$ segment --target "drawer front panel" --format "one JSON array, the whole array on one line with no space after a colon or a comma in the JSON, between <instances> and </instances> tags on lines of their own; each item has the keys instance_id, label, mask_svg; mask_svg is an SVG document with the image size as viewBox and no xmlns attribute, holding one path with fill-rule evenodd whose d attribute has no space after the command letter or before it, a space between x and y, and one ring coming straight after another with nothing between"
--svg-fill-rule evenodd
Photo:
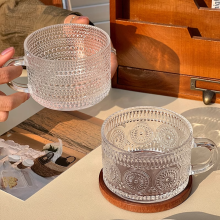
<instances>
[{"instance_id":1,"label":"drawer front panel","mask_svg":"<svg viewBox=\"0 0 220 220\"><path fill-rule=\"evenodd\" d=\"M117 88L135 91L144 92L175 97L186 98L196 100L202 100L203 95L202 92L203 91L193 90L190 89L191 78L195 78L194 76L184 75L179 74L169 73L158 71L146 70L127 67L119 66L118 70L118 74L115 75L112 82L112 87ZM215 102L220 103L220 94L216 94L216 95L211 102ZM199 86L206 89L207 85L206 83L201 83L201 81ZM213 88L216 86L216 89L219 89L219 84L216 84ZM213 80L219 83L220 81L220 80L216 81L216 79Z\"/></svg>"},{"instance_id":2,"label":"drawer front panel","mask_svg":"<svg viewBox=\"0 0 220 220\"><path fill-rule=\"evenodd\" d=\"M147 69L166 72L177 73L186 75L190 75L213 78L219 78L220 74L220 40L212 40L205 38L194 36L193 29L192 31L189 27L158 24L147 22L133 22L129 20L116 20L116 23L113 23L111 31L115 34L112 35L113 43L117 50L119 66L128 66L136 68Z\"/></svg>"}]
</instances>

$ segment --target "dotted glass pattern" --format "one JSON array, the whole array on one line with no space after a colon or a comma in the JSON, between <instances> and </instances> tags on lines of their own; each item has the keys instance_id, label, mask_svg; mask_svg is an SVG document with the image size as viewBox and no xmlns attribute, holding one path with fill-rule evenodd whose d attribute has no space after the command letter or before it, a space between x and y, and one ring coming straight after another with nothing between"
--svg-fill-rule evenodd
<instances>
[{"instance_id":1,"label":"dotted glass pattern","mask_svg":"<svg viewBox=\"0 0 220 220\"><path fill-rule=\"evenodd\" d=\"M194 143L192 132L192 128L189 122L182 116L172 111L156 107L135 107L122 110L108 117L103 124L101 132L102 136L102 149L103 171L103 178L106 185L113 193L127 200L142 203L151 203L165 201L175 196L185 189L188 183L190 173L191 161L191 149Z\"/></svg>"},{"instance_id":2,"label":"dotted glass pattern","mask_svg":"<svg viewBox=\"0 0 220 220\"><path fill-rule=\"evenodd\" d=\"M25 53L25 62L27 66L28 78L28 87L32 97L40 104L50 109L70 111L89 107L96 104L106 97L109 92L111 85L111 70L110 57L111 53L110 44L110 39L106 32L94 26L78 24L59 24L40 29L34 32L26 38L24 45Z\"/></svg>"}]
</instances>

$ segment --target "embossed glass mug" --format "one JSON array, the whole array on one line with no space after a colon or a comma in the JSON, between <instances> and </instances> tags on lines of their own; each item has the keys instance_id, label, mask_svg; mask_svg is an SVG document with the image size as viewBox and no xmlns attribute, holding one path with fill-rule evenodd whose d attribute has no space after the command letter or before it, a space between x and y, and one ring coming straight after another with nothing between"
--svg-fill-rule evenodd
<instances>
[{"instance_id":1,"label":"embossed glass mug","mask_svg":"<svg viewBox=\"0 0 220 220\"><path fill-rule=\"evenodd\" d=\"M30 93L33 99L43 106L52 109L69 111L86 108L96 104L106 97L109 92L111 85L111 76L110 57L111 53L110 40L108 34L99 28L93 26L80 24L60 24L56 25L50 26L38 30L29 35L25 40L24 45L25 56L9 60L4 66L13 65L17 66L22 65L26 66L28 75L28 85L19 84L15 82L7 83L11 88L17 91Z\"/></svg>"},{"instance_id":2,"label":"embossed glass mug","mask_svg":"<svg viewBox=\"0 0 220 220\"><path fill-rule=\"evenodd\" d=\"M203 138L193 138L193 130L191 124L182 116L172 111L157 107L134 107L119 111L108 117L104 122L101 129L102 141L103 180L107 187L114 193L120 197L130 201L141 203L152 203L165 201L181 193L186 187L189 181L189 175L202 173L210 169L216 163L218 154L216 145L210 140ZM208 161L200 164L191 164L191 149L195 147L207 147L210 151L210 157Z\"/></svg>"}]
</instances>

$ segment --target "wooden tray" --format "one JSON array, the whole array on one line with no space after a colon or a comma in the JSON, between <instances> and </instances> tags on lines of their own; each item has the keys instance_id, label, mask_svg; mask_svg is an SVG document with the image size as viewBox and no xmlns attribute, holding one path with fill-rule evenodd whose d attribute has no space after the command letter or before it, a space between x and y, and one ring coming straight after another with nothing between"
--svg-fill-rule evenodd
<instances>
[{"instance_id":1,"label":"wooden tray","mask_svg":"<svg viewBox=\"0 0 220 220\"><path fill-rule=\"evenodd\" d=\"M103 177L103 172L101 169L99 177L99 187L102 194L109 202L118 207L129 211L143 213L152 213L159 212L171 209L179 205L185 201L189 196L192 188L192 176L189 177L189 182L187 186L181 193L174 197L168 200L162 202L156 203L145 204L141 203L137 203L129 201L126 200L119 197L108 189L104 182Z\"/></svg>"}]
</instances>

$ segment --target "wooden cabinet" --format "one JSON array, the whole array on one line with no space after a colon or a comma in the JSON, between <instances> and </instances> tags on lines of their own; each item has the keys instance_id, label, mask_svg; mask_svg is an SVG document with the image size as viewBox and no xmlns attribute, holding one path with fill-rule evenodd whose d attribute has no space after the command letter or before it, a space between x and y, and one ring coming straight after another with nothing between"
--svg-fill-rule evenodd
<instances>
[{"instance_id":1,"label":"wooden cabinet","mask_svg":"<svg viewBox=\"0 0 220 220\"><path fill-rule=\"evenodd\" d=\"M220 91L220 27L219 23L220 15L220 9L211 9L212 0L144 0L129 0L111 0L110 10L111 12L111 36L113 43L117 50L119 66L117 74L113 80L113 87L138 91L193 99L202 100L203 96L203 92L197 89L206 90L206 89ZM220 102L220 95L216 94L212 101Z\"/></svg>"}]
</instances>

